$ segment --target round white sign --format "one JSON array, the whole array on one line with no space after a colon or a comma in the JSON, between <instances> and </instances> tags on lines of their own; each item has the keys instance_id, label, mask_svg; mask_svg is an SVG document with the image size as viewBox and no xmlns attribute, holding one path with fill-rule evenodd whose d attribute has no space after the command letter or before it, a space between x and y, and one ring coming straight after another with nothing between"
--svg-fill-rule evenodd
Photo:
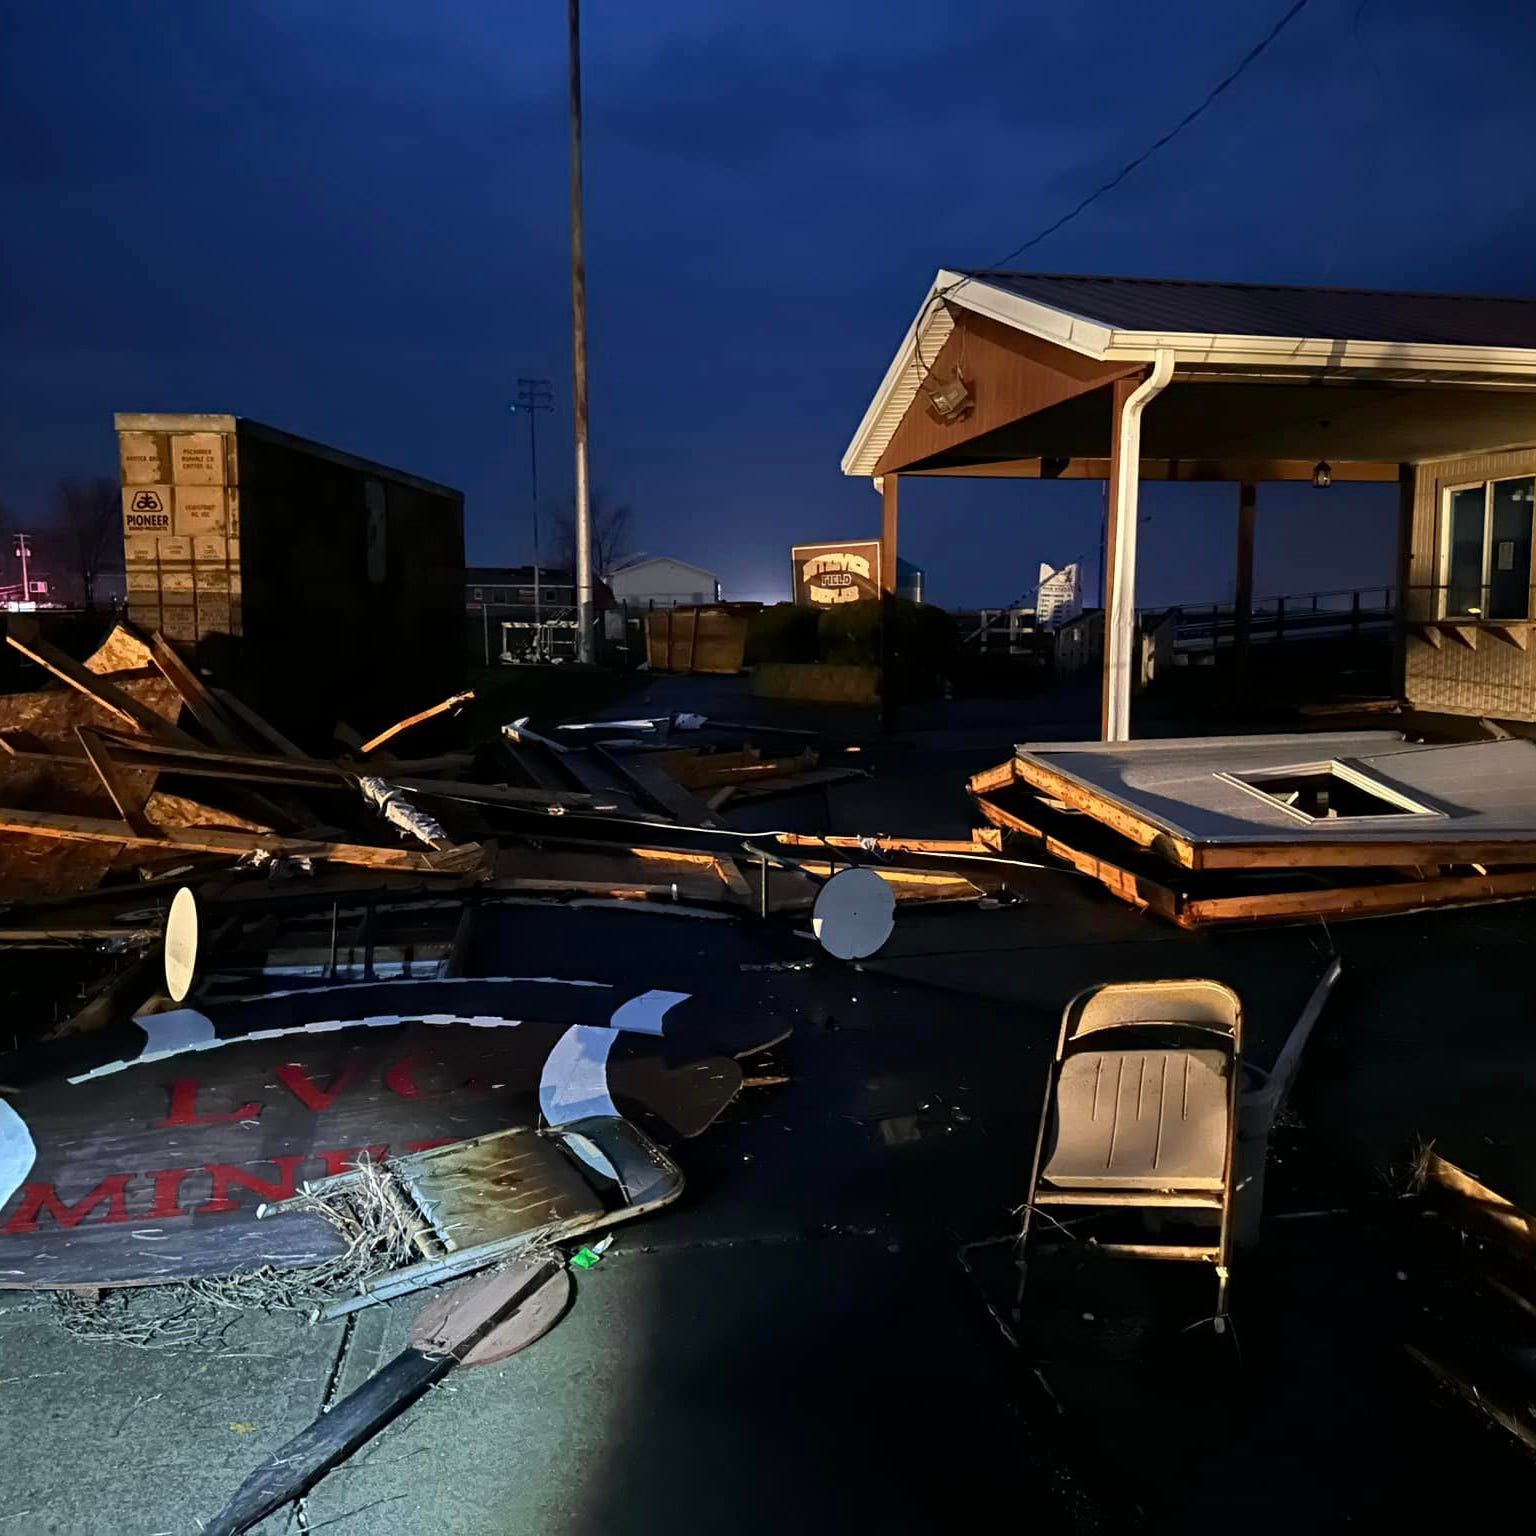
<instances>
[{"instance_id":1,"label":"round white sign","mask_svg":"<svg viewBox=\"0 0 1536 1536\"><path fill-rule=\"evenodd\" d=\"M172 902L165 929L163 951L165 980L168 993L175 1002L184 1001L192 987L197 963L199 924L196 898L190 888L182 887L177 892Z\"/></svg>"},{"instance_id":2,"label":"round white sign","mask_svg":"<svg viewBox=\"0 0 1536 1536\"><path fill-rule=\"evenodd\" d=\"M812 929L817 939L828 953L842 959L861 959L876 953L890 937L894 927L895 899L890 887L876 872L865 868L850 868L835 875L820 889L813 908Z\"/></svg>"}]
</instances>

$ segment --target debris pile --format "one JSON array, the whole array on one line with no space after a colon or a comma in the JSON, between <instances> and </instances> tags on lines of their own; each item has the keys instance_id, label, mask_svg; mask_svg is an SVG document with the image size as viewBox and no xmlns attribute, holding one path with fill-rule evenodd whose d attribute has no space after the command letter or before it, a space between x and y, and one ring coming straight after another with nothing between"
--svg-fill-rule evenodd
<instances>
[{"instance_id":1,"label":"debris pile","mask_svg":"<svg viewBox=\"0 0 1536 1536\"><path fill-rule=\"evenodd\" d=\"M1359 733L1022 745L1008 761L969 780L971 795L986 821L1102 884L1117 897L1187 927L1312 918L1341 919L1536 896L1536 742L1512 739L1437 745L1413 743L1393 731Z\"/></svg>"}]
</instances>

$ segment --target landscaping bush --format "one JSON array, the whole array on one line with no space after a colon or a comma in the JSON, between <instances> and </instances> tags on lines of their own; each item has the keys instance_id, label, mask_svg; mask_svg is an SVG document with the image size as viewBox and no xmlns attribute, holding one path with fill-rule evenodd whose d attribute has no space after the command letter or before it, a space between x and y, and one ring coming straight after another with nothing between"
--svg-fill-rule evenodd
<instances>
[{"instance_id":1,"label":"landscaping bush","mask_svg":"<svg viewBox=\"0 0 1536 1536\"><path fill-rule=\"evenodd\" d=\"M807 663L818 660L818 644L817 613L812 609L786 602L764 607L750 617L746 644L745 665L750 666L763 662Z\"/></svg>"}]
</instances>

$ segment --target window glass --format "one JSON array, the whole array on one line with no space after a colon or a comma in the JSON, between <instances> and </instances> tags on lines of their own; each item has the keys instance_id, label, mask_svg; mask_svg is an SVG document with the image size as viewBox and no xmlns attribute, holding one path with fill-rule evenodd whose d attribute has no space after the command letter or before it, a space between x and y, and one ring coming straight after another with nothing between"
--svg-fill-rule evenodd
<instances>
[{"instance_id":1,"label":"window glass","mask_svg":"<svg viewBox=\"0 0 1536 1536\"><path fill-rule=\"evenodd\" d=\"M1453 491L1449 497L1446 614L1450 616L1482 616L1483 542L1486 501L1485 488L1481 486Z\"/></svg>"},{"instance_id":2,"label":"window glass","mask_svg":"<svg viewBox=\"0 0 1536 1536\"><path fill-rule=\"evenodd\" d=\"M1536 493L1536 479L1528 478L1495 482L1492 488L1488 569L1489 600L1488 617L1495 619L1525 619L1529 617L1533 497Z\"/></svg>"}]
</instances>

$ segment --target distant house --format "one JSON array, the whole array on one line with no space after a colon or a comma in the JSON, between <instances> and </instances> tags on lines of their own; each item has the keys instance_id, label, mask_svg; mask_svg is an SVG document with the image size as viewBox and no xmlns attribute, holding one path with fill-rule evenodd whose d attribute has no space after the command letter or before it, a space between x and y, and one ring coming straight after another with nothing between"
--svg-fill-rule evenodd
<instances>
[{"instance_id":1,"label":"distant house","mask_svg":"<svg viewBox=\"0 0 1536 1536\"><path fill-rule=\"evenodd\" d=\"M720 600L720 582L713 573L690 563L666 557L655 557L641 555L623 564L608 574L607 582L616 600L631 606L673 607L678 605L716 602Z\"/></svg>"},{"instance_id":2,"label":"distant house","mask_svg":"<svg viewBox=\"0 0 1536 1536\"><path fill-rule=\"evenodd\" d=\"M530 566L515 567L470 567L466 569L466 604L474 612L483 604L492 607L533 605L535 597L534 568ZM572 608L575 604L575 593L571 573L553 566L542 566L539 572L539 594L542 604L551 607Z\"/></svg>"}]
</instances>

